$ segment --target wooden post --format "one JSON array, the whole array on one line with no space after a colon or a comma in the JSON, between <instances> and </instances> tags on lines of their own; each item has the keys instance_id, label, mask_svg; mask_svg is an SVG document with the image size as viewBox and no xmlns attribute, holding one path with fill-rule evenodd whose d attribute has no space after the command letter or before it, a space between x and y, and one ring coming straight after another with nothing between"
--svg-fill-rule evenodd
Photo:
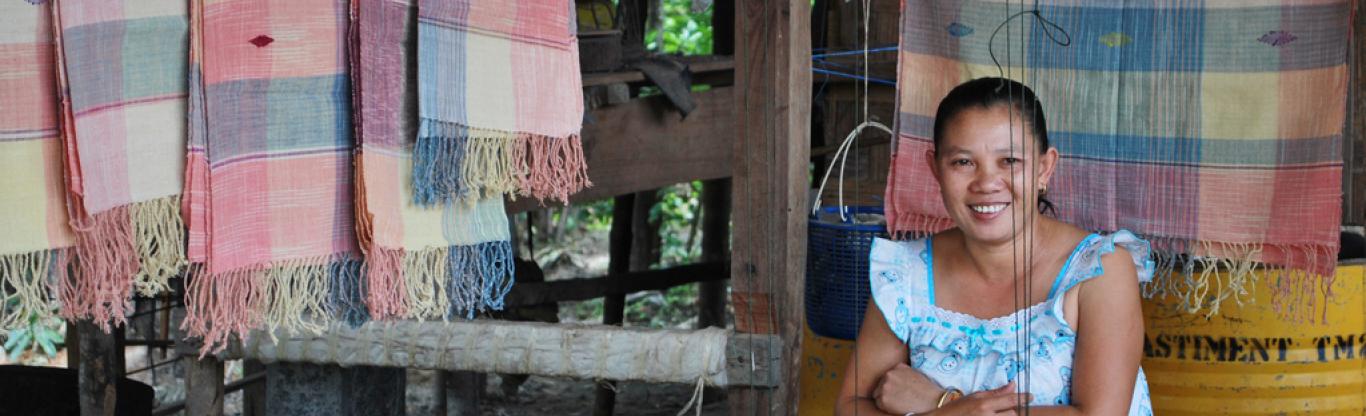
<instances>
[{"instance_id":1,"label":"wooden post","mask_svg":"<svg viewBox=\"0 0 1366 416\"><path fill-rule=\"evenodd\" d=\"M115 336L111 333L106 333L89 320L80 320L77 324L79 343L79 357L80 363L79 372L80 414L86 416L115 415L117 399L117 387L119 379L118 362L115 358Z\"/></svg>"},{"instance_id":2,"label":"wooden post","mask_svg":"<svg viewBox=\"0 0 1366 416\"><path fill-rule=\"evenodd\" d=\"M66 332L64 340L67 352L67 369L79 370L82 356L80 353L80 341L81 339L79 325L69 321L65 323L66 328Z\"/></svg>"},{"instance_id":3,"label":"wooden post","mask_svg":"<svg viewBox=\"0 0 1366 416\"><path fill-rule=\"evenodd\" d=\"M712 20L713 26L713 55L733 55L735 50L735 0L714 0Z\"/></svg>"},{"instance_id":4,"label":"wooden post","mask_svg":"<svg viewBox=\"0 0 1366 416\"><path fill-rule=\"evenodd\" d=\"M701 201L702 209L702 244L701 262L724 261L729 256L731 195L731 180L727 178L703 182ZM705 281L699 283L698 300L698 314L697 329L705 328L710 326L725 327L725 290L727 281Z\"/></svg>"},{"instance_id":5,"label":"wooden post","mask_svg":"<svg viewBox=\"0 0 1366 416\"><path fill-rule=\"evenodd\" d=\"M609 238L609 274L629 272L631 255L633 218L636 194L629 194L615 197L614 201L613 220ZM595 385L595 396L593 412L594 416L606 416L612 414L615 404L615 381L602 381L603 385ZM620 325L624 317L625 294L604 296L603 323L607 325Z\"/></svg>"},{"instance_id":6,"label":"wooden post","mask_svg":"<svg viewBox=\"0 0 1366 416\"><path fill-rule=\"evenodd\" d=\"M441 416L452 415L480 415L480 405L487 379L487 373L464 371L440 371L445 374L446 388L439 393L448 398L444 400L448 403L446 413L436 413Z\"/></svg>"},{"instance_id":7,"label":"wooden post","mask_svg":"<svg viewBox=\"0 0 1366 416\"><path fill-rule=\"evenodd\" d=\"M242 416L266 416L265 408L266 392L266 382L258 382L243 388L242 404ZM267 367L258 360L250 359L243 359L243 375L246 376L265 372Z\"/></svg>"},{"instance_id":8,"label":"wooden post","mask_svg":"<svg viewBox=\"0 0 1366 416\"><path fill-rule=\"evenodd\" d=\"M184 319L184 309L178 309L173 316L173 337L175 341L175 352L180 358L184 373L186 414L195 415L223 415L224 378L225 372L223 362L219 355L207 355L200 360L200 349L203 344L202 339L189 337L180 326ZM203 278L201 275L193 278Z\"/></svg>"},{"instance_id":9,"label":"wooden post","mask_svg":"<svg viewBox=\"0 0 1366 416\"><path fill-rule=\"evenodd\" d=\"M1344 193L1343 204L1343 223L1366 225L1366 31L1366 19L1362 11L1357 12L1350 46L1349 77L1347 125L1342 146L1344 159L1343 186Z\"/></svg>"},{"instance_id":10,"label":"wooden post","mask_svg":"<svg viewBox=\"0 0 1366 416\"><path fill-rule=\"evenodd\" d=\"M740 1L736 15L736 92L737 116L733 194L734 213L731 285L736 327L740 333L777 334L781 340L780 382L776 389L733 388L727 393L731 414L795 414L798 405L799 359L804 315L802 306L806 244L806 221L804 213L808 202L808 174L811 96L809 0Z\"/></svg>"},{"instance_id":11,"label":"wooden post","mask_svg":"<svg viewBox=\"0 0 1366 416\"><path fill-rule=\"evenodd\" d=\"M659 260L661 244L659 229L659 223L653 223L649 222L650 211L659 199L659 188L636 193L632 206L633 207L631 231L631 248L629 266L629 272L649 270L651 266Z\"/></svg>"},{"instance_id":12,"label":"wooden post","mask_svg":"<svg viewBox=\"0 0 1366 416\"><path fill-rule=\"evenodd\" d=\"M649 2L645 0L620 0L617 8L618 19L622 24L622 57L624 64L642 58L645 54L645 46L644 42L646 29L646 21L649 15Z\"/></svg>"},{"instance_id":13,"label":"wooden post","mask_svg":"<svg viewBox=\"0 0 1366 416\"><path fill-rule=\"evenodd\" d=\"M186 396L185 401L187 414L194 415L219 416L223 415L224 377L224 363L215 356L210 355L201 359L194 355L184 355L183 360L185 369Z\"/></svg>"}]
</instances>

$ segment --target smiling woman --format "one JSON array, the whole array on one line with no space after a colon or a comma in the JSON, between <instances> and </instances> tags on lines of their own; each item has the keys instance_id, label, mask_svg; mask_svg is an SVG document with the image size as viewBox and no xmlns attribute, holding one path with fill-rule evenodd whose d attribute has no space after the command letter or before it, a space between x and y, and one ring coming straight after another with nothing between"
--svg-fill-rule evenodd
<instances>
[{"instance_id":1,"label":"smiling woman","mask_svg":"<svg viewBox=\"0 0 1366 416\"><path fill-rule=\"evenodd\" d=\"M905 241L875 240L870 258L871 301L843 385L836 414L1010 414L1027 409L1036 414L1151 414L1147 384L1139 365L1143 331L1137 283L1152 276L1149 244L1124 230L1110 235L1092 234L1043 214L1054 209L1043 196L1059 162L1058 151L1049 146L1042 104L1028 87L1006 78L982 78L957 86L939 105L934 124L934 149L924 155L940 188L944 207L958 226L925 239Z\"/></svg>"}]
</instances>

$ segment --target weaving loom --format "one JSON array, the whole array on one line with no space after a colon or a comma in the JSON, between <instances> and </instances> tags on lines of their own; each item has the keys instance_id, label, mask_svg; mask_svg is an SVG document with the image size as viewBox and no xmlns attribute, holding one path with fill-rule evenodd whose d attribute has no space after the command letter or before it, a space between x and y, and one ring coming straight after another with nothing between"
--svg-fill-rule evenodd
<instances>
[{"instance_id":1,"label":"weaving loom","mask_svg":"<svg viewBox=\"0 0 1366 416\"><path fill-rule=\"evenodd\" d=\"M168 281L186 265L182 223L178 208L184 170L185 122L185 71L187 52L187 13L186 2L147 0L112 2L57 2L54 14L59 33L56 44L67 169L68 208L77 237L76 254L81 260L81 273L64 282L76 285L62 289L63 314L69 319L89 318L105 326L122 323L131 306L132 289L147 297L169 290Z\"/></svg>"},{"instance_id":2,"label":"weaving loom","mask_svg":"<svg viewBox=\"0 0 1366 416\"><path fill-rule=\"evenodd\" d=\"M1279 280L1276 303L1290 319L1314 321L1315 304L1328 294L1335 263L1340 215L1341 141L1346 89L1346 43L1352 4L1347 0L1286 3L1270 0L1246 2L1167 1L1145 6L1114 7L1096 3L1061 5L1045 2L1032 15L1024 4L995 1L903 1L895 155L886 194L890 230L901 235L926 235L952 226L937 196L940 192L922 156L930 149L935 105L952 86L974 78L1003 75L1021 80L1041 93L1054 143L1064 157L1049 197L1057 203L1060 219L1093 230L1131 229L1153 242L1161 269L1156 282L1145 287L1148 296L1180 296L1185 311L1217 313L1222 301L1240 302L1248 294L1253 264L1265 264ZM1236 271L1228 281L1210 281L1217 265ZM1060 27L1070 34L1070 46L1062 46Z\"/></svg>"}]
</instances>

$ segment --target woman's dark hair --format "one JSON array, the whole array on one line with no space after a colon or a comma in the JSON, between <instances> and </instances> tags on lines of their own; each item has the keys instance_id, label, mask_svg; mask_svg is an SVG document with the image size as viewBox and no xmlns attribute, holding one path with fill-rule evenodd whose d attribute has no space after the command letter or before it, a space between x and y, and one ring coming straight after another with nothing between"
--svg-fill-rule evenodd
<instances>
[{"instance_id":1,"label":"woman's dark hair","mask_svg":"<svg viewBox=\"0 0 1366 416\"><path fill-rule=\"evenodd\" d=\"M1019 114L1021 119L1025 121L1034 137L1040 155L1051 147L1048 139L1046 122L1042 104L1030 88L1016 81L1004 78L990 77L971 80L955 87L939 104L933 126L933 139L934 149L938 155L945 128L949 121L967 109L978 108L988 108L1000 105L1010 105L1015 114ZM1055 206L1042 195L1038 195L1039 212L1056 214Z\"/></svg>"}]
</instances>

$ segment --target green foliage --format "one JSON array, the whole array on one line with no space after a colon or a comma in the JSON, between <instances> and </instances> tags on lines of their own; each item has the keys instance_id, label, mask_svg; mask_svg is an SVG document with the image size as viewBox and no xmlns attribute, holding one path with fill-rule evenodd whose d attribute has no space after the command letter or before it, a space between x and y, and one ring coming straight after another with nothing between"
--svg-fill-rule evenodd
<instances>
[{"instance_id":1,"label":"green foliage","mask_svg":"<svg viewBox=\"0 0 1366 416\"><path fill-rule=\"evenodd\" d=\"M586 204L578 205L576 210L571 210L572 214L563 222L568 229L577 229L581 227L593 232L610 231L613 211L613 200L609 198L596 201ZM565 211L561 210L552 213L552 221L558 222Z\"/></svg>"},{"instance_id":2,"label":"green foliage","mask_svg":"<svg viewBox=\"0 0 1366 416\"><path fill-rule=\"evenodd\" d=\"M55 358L58 349L64 342L64 332L65 326L61 320L56 318L41 319L37 314L31 314L28 319L28 324L23 327L9 331L2 348L0 348L0 357L8 356L10 361L37 361L25 359L26 352L33 351L28 357L38 358L40 353L47 359ZM17 307L18 298L10 298L8 307Z\"/></svg>"},{"instance_id":3,"label":"green foliage","mask_svg":"<svg viewBox=\"0 0 1366 416\"><path fill-rule=\"evenodd\" d=\"M650 50L673 54L694 55L711 55L713 48L712 42L713 34L711 20L713 7L709 6L703 13L695 13L691 10L692 0L663 0L660 12L662 27L649 30L646 35L646 46ZM663 36L659 35L662 30Z\"/></svg>"},{"instance_id":4,"label":"green foliage","mask_svg":"<svg viewBox=\"0 0 1366 416\"><path fill-rule=\"evenodd\" d=\"M689 321L697 316L696 304L697 296L697 283L672 287L662 292L647 292L627 304L624 313L625 322L634 326L644 326L652 328L675 328Z\"/></svg>"},{"instance_id":5,"label":"green foliage","mask_svg":"<svg viewBox=\"0 0 1366 416\"><path fill-rule=\"evenodd\" d=\"M650 210L650 222L660 224L661 242L661 260L657 267L667 267L694 262L700 254L699 241L700 232L696 217L700 205L701 181L675 185L661 190L659 202Z\"/></svg>"}]
</instances>

